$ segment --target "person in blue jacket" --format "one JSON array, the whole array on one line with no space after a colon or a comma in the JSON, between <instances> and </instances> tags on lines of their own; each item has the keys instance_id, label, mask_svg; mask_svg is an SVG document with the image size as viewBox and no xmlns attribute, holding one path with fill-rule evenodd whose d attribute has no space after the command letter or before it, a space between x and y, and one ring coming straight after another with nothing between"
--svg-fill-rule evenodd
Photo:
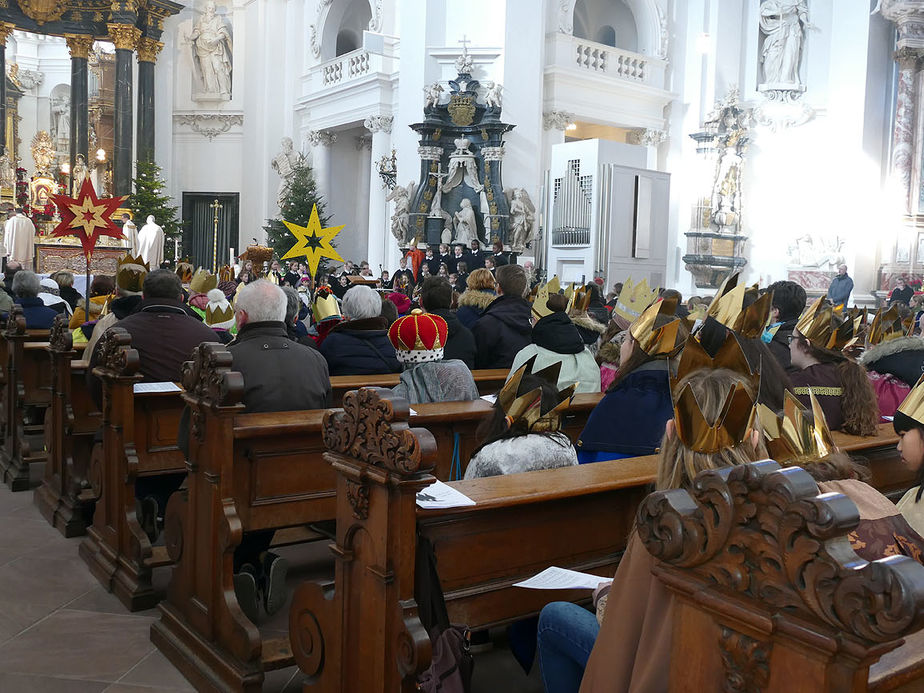
<instances>
[{"instance_id":1,"label":"person in blue jacket","mask_svg":"<svg viewBox=\"0 0 924 693\"><path fill-rule=\"evenodd\" d=\"M854 283L847 273L847 266L843 264L838 266L838 273L832 280L827 291L827 297L835 307L842 305L846 306L854 287Z\"/></svg>"},{"instance_id":2,"label":"person in blue jacket","mask_svg":"<svg viewBox=\"0 0 924 693\"><path fill-rule=\"evenodd\" d=\"M670 387L670 358L682 348L689 332L684 322L674 315L676 299L668 299L651 304L629 328L621 347L618 374L604 397L591 413L576 445L579 464L653 454L657 451L664 434L666 422L673 417L673 404Z\"/></svg>"}]
</instances>

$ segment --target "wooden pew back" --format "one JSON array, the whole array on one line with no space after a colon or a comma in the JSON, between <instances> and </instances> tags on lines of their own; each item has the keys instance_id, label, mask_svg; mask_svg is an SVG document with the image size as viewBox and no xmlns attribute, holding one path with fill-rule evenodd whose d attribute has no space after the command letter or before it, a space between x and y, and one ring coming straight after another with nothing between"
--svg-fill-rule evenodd
<instances>
[{"instance_id":1,"label":"wooden pew back","mask_svg":"<svg viewBox=\"0 0 924 693\"><path fill-rule=\"evenodd\" d=\"M332 407L341 407L344 393L364 387L394 388L399 382L399 374L390 374L358 376L331 376L332 396ZM481 369L472 371L477 386L481 395L498 393L506 381L509 369Z\"/></svg>"},{"instance_id":2,"label":"wooden pew back","mask_svg":"<svg viewBox=\"0 0 924 693\"><path fill-rule=\"evenodd\" d=\"M693 492L682 490L653 493L638 510L639 537L657 560L653 572L674 596L672 655L670 659L670 691L744 690L755 691L867 691L870 665L924 625L924 565L898 555L866 564L850 550L847 535L857 524L859 516L853 502L841 494L820 498L816 484L806 472L795 467L780 472L777 463L771 461L700 474Z\"/></svg>"}]
</instances>

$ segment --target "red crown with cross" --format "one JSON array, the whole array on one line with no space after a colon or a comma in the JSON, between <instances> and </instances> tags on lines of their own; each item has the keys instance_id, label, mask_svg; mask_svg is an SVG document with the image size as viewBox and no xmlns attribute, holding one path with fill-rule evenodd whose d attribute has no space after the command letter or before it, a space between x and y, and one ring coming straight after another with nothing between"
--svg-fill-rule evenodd
<instances>
[{"instance_id":1,"label":"red crown with cross","mask_svg":"<svg viewBox=\"0 0 924 693\"><path fill-rule=\"evenodd\" d=\"M400 318L393 323L388 332L390 340L395 348L398 360L407 363L417 363L442 360L449 327L444 319L436 315L425 313L419 309L415 309L408 315Z\"/></svg>"}]
</instances>

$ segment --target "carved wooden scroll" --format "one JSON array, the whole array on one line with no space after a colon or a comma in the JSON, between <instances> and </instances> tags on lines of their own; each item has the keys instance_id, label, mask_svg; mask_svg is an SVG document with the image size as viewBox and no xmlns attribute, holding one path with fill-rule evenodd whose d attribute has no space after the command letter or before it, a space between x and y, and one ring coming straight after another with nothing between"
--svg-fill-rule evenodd
<instances>
[{"instance_id":1,"label":"carved wooden scroll","mask_svg":"<svg viewBox=\"0 0 924 693\"><path fill-rule=\"evenodd\" d=\"M22 307L18 304L14 304L8 316L4 330L4 336L11 337L22 336L26 334L26 321L24 316Z\"/></svg>"},{"instance_id":2,"label":"carved wooden scroll","mask_svg":"<svg viewBox=\"0 0 924 693\"><path fill-rule=\"evenodd\" d=\"M193 350L193 359L183 364L183 387L191 396L204 400L214 407L232 406L240 403L244 392L244 383L242 374L231 370L233 360L232 355L223 344L207 342L201 344Z\"/></svg>"},{"instance_id":3,"label":"carved wooden scroll","mask_svg":"<svg viewBox=\"0 0 924 693\"><path fill-rule=\"evenodd\" d=\"M806 472L796 467L781 470L776 463L770 461L699 474L691 492L680 490L654 493L641 504L638 514L639 535L651 554L668 566L685 569L710 585L791 617L801 617L807 623L824 623L841 636L847 635L869 643L890 642L924 626L924 567L909 558L894 556L867 564L851 550L846 534L858 525L858 511L852 501L842 494L820 496L816 484Z\"/></svg>"},{"instance_id":4,"label":"carved wooden scroll","mask_svg":"<svg viewBox=\"0 0 924 693\"><path fill-rule=\"evenodd\" d=\"M415 474L433 469L436 459L436 443L431 433L423 428L408 428L409 406L406 400L395 397L390 390L381 388L363 388L344 395L342 411L332 410L325 415L323 427L324 442L328 450L403 474Z\"/></svg>"},{"instance_id":5,"label":"carved wooden scroll","mask_svg":"<svg viewBox=\"0 0 924 693\"><path fill-rule=\"evenodd\" d=\"M49 340L49 350L56 352L70 352L73 348L73 344L72 335L68 326L68 317L63 314L56 316L50 331Z\"/></svg>"},{"instance_id":6,"label":"carved wooden scroll","mask_svg":"<svg viewBox=\"0 0 924 693\"><path fill-rule=\"evenodd\" d=\"M140 370L140 357L137 351L131 347L131 335L122 328L115 326L106 331L99 341L97 347L99 354L97 361L97 366L112 372L115 376L133 376Z\"/></svg>"}]
</instances>

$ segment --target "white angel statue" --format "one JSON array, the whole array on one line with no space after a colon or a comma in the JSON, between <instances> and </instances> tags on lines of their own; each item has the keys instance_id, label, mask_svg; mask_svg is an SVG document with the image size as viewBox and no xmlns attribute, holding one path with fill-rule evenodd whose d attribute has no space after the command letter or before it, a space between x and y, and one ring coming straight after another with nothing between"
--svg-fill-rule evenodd
<instances>
[{"instance_id":1,"label":"white angel statue","mask_svg":"<svg viewBox=\"0 0 924 693\"><path fill-rule=\"evenodd\" d=\"M425 99L424 108L438 107L440 104L441 95L445 89L437 82L424 87Z\"/></svg>"},{"instance_id":2,"label":"white angel statue","mask_svg":"<svg viewBox=\"0 0 924 693\"><path fill-rule=\"evenodd\" d=\"M487 107L500 109L502 106L502 95L501 93L503 88L501 84L493 82L488 82L486 91L484 95L484 102Z\"/></svg>"},{"instance_id":3,"label":"white angel statue","mask_svg":"<svg viewBox=\"0 0 924 693\"><path fill-rule=\"evenodd\" d=\"M533 237L533 230L536 218L536 210L526 190L522 188L510 188L505 191L509 206L509 216L508 237L512 250L519 253L524 252L527 244Z\"/></svg>"},{"instance_id":4,"label":"white angel statue","mask_svg":"<svg viewBox=\"0 0 924 693\"><path fill-rule=\"evenodd\" d=\"M394 189L387 195L386 201L395 201L395 210L391 217L391 233L400 244L406 241L408 226L408 217L411 203L414 198L416 191L416 183L412 181L406 186L396 185Z\"/></svg>"}]
</instances>

